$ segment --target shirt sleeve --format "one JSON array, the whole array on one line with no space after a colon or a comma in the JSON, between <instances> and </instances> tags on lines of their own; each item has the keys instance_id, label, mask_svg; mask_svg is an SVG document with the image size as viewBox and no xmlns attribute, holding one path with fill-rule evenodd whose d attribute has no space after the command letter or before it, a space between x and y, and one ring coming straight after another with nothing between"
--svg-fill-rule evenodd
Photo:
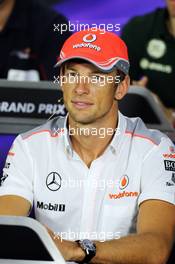
<instances>
[{"instance_id":1,"label":"shirt sleeve","mask_svg":"<svg viewBox=\"0 0 175 264\"><path fill-rule=\"evenodd\" d=\"M151 152L147 154L143 161L141 176L141 193L139 197L139 204L146 200L152 199L156 199L165 201L170 203L175 204L175 153L173 144L169 138L163 138L160 144L152 149Z\"/></svg>"},{"instance_id":2,"label":"shirt sleeve","mask_svg":"<svg viewBox=\"0 0 175 264\"><path fill-rule=\"evenodd\" d=\"M31 156L27 146L25 142L21 137L22 136L18 136L15 140L11 148L8 153L4 169L3 170L3 176L1 177L0 184L1 182L0 189L0 196L7 195L15 195L23 197L31 203L32 206L33 202L33 164Z\"/></svg>"}]
</instances>

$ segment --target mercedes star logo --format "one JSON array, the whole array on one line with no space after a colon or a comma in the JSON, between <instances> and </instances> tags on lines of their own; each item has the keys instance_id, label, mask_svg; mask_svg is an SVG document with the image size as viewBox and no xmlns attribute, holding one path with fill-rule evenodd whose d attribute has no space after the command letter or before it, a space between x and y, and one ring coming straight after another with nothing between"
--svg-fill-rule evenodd
<instances>
[{"instance_id":1,"label":"mercedes star logo","mask_svg":"<svg viewBox=\"0 0 175 264\"><path fill-rule=\"evenodd\" d=\"M62 180L60 175L59 174L55 172L51 172L47 177L46 180L46 185L48 189L52 191L56 191L60 189L61 185L61 180Z\"/></svg>"}]
</instances>

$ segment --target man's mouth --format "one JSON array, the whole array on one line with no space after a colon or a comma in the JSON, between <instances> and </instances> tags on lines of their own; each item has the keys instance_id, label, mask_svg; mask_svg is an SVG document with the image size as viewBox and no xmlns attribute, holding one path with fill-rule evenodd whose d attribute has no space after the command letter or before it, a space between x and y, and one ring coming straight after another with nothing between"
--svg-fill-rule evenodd
<instances>
[{"instance_id":1,"label":"man's mouth","mask_svg":"<svg viewBox=\"0 0 175 264\"><path fill-rule=\"evenodd\" d=\"M75 108L80 109L85 109L90 107L94 104L93 103L86 101L77 100L73 100L71 101Z\"/></svg>"}]
</instances>

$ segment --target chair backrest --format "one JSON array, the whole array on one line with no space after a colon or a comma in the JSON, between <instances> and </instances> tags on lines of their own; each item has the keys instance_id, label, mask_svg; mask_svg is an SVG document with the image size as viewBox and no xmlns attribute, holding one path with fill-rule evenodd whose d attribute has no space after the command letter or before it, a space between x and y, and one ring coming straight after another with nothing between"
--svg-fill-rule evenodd
<instances>
[{"instance_id":1,"label":"chair backrest","mask_svg":"<svg viewBox=\"0 0 175 264\"><path fill-rule=\"evenodd\" d=\"M66 264L61 254L55 245L53 241L47 231L46 228L37 221L28 217L0 216L0 243L1 247L0 254L0 263L3 263L3 260L7 259L10 261L7 263L12 263L17 260L21 263L20 261L30 261L31 264L34 262L39 261L39 263L53 263Z\"/></svg>"},{"instance_id":2,"label":"chair backrest","mask_svg":"<svg viewBox=\"0 0 175 264\"><path fill-rule=\"evenodd\" d=\"M58 103L58 99L62 98L62 92L59 87L59 85L52 82L42 81L39 82L15 81L0 80L0 133L10 134L17 134L22 133L42 124L46 122L46 120L52 117L57 115L62 116L66 116L66 110L62 100L61 99Z\"/></svg>"},{"instance_id":3,"label":"chair backrest","mask_svg":"<svg viewBox=\"0 0 175 264\"><path fill-rule=\"evenodd\" d=\"M119 102L119 108L122 113L127 116L131 117L135 117L139 116L147 125L150 128L158 129L164 131L174 131L173 127L172 126L166 117L164 112L161 106L158 101L148 89L135 86L130 86L128 94L120 101Z\"/></svg>"}]
</instances>

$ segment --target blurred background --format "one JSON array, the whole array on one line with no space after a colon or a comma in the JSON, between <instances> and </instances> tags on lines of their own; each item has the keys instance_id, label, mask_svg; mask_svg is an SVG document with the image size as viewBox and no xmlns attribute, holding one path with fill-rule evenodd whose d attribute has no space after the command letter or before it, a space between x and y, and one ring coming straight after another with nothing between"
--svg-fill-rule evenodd
<instances>
[{"instance_id":1,"label":"blurred background","mask_svg":"<svg viewBox=\"0 0 175 264\"><path fill-rule=\"evenodd\" d=\"M116 0L118 1L110 0L106 1L94 0L85 1L75 0L62 0L58 1L50 0L44 0L42 1L49 5L52 5L55 10L64 14L71 22L75 22L77 19L81 23L119 23L122 25L126 23L128 19L136 15L141 15L153 11L156 7L165 7L165 0L158 0L154 1L150 0L146 0L142 1L138 0Z\"/></svg>"}]
</instances>

